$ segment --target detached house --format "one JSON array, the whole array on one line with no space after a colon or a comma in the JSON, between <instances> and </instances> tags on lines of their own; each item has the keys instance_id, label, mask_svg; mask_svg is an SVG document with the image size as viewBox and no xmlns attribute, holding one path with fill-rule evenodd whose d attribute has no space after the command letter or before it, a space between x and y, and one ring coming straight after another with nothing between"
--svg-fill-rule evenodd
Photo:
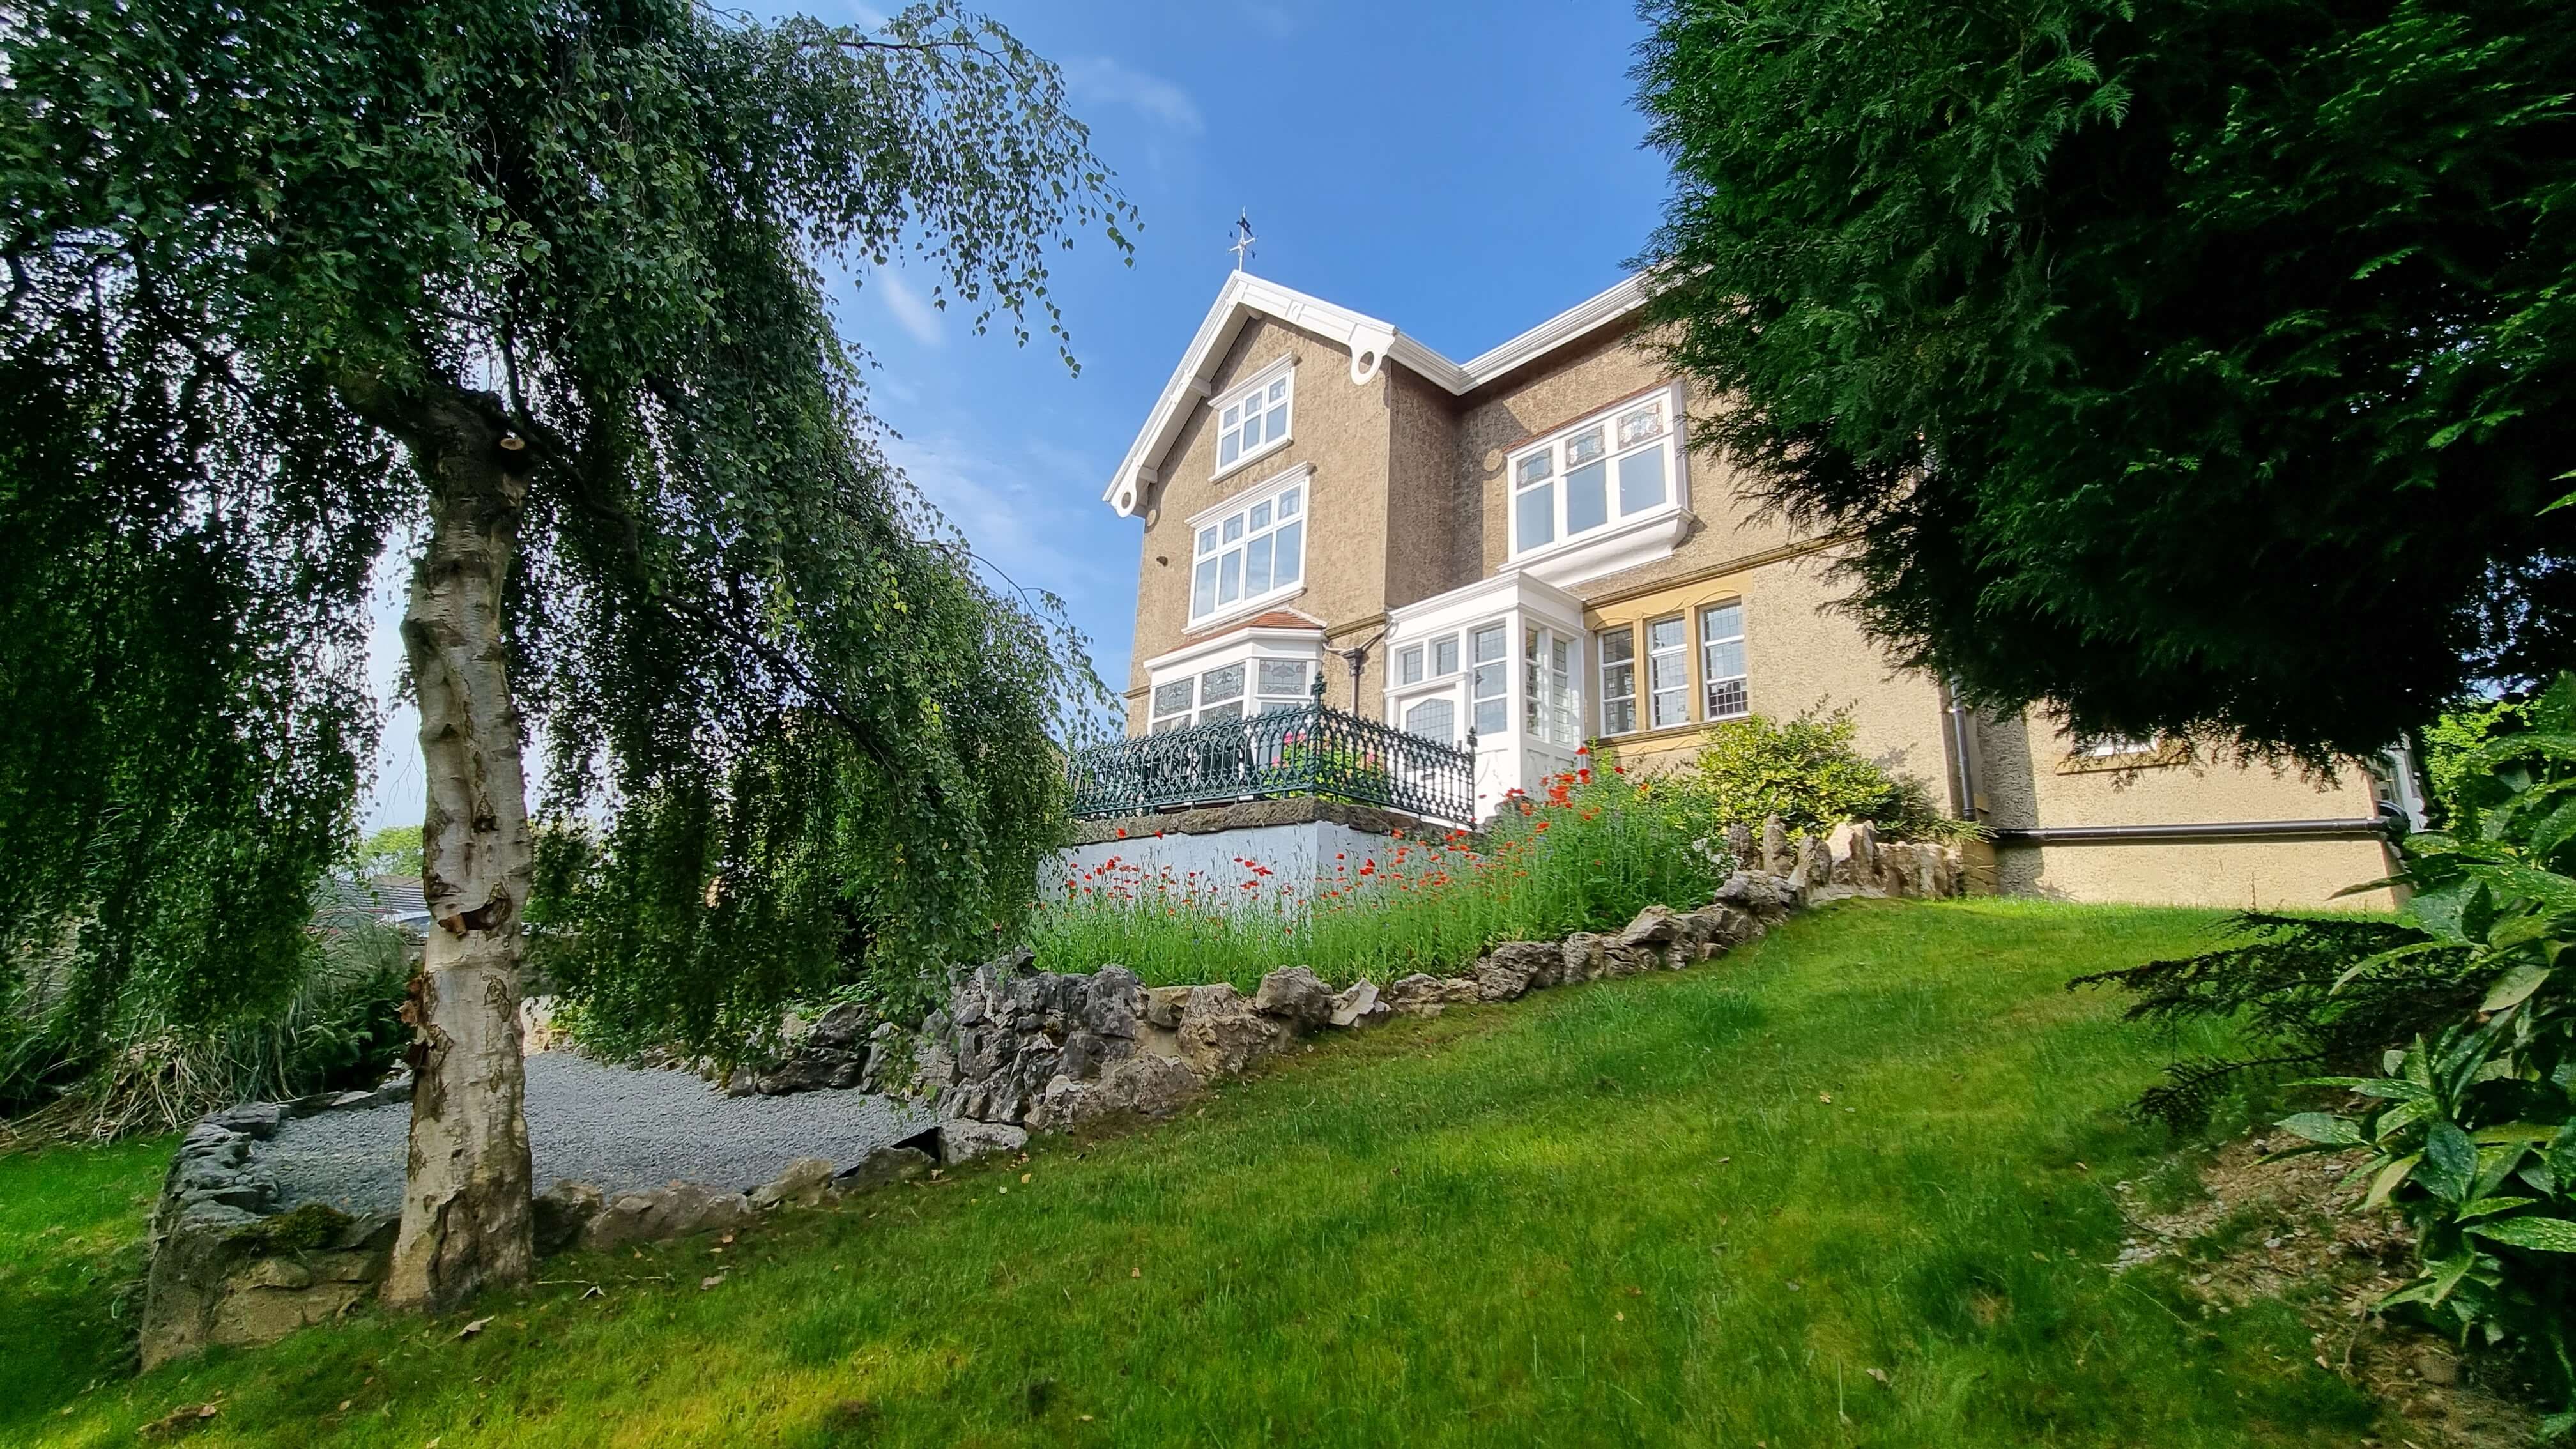
<instances>
[{"instance_id":1,"label":"detached house","mask_svg":"<svg viewBox=\"0 0 2576 1449\"><path fill-rule=\"evenodd\" d=\"M1127 725L1133 737L1304 705L1320 681L1328 704L1445 745L1472 742L1475 813L1574 764L1577 747L1595 741L1633 769L1681 764L1731 719L1849 705L1864 751L1997 832L1981 885L2069 898L2231 904L2321 904L2343 886L2384 876L2380 778L2358 761L2327 781L2190 761L2150 743L2074 741L2037 717L1986 718L1955 707L1939 680L1895 668L1833 603L1830 542L1799 535L1740 501L1725 465L1691 447L1693 416L1718 404L1671 374L1635 334L1643 288L1626 281L1462 363L1450 360L1385 322L1239 271L1224 284L1102 497L1144 529Z\"/></svg>"}]
</instances>

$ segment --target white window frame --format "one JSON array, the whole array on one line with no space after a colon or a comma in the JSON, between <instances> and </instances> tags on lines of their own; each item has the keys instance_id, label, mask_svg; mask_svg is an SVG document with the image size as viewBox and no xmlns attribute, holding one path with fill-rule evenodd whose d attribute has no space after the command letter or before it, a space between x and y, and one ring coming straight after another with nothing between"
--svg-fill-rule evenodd
<instances>
[{"instance_id":1,"label":"white window frame","mask_svg":"<svg viewBox=\"0 0 2576 1449\"><path fill-rule=\"evenodd\" d=\"M1216 431L1213 477L1222 477L1286 446L1293 436L1295 360L1291 357L1277 360L1226 392L1212 395L1209 403L1211 422ZM1238 447L1232 458L1227 456L1228 443L1241 435L1246 419L1239 414L1230 426L1226 420L1229 408L1239 410L1246 402L1260 402L1257 414L1265 420L1263 437L1249 448ZM1282 396L1274 402L1266 396L1276 383Z\"/></svg>"},{"instance_id":2,"label":"white window frame","mask_svg":"<svg viewBox=\"0 0 2576 1449\"><path fill-rule=\"evenodd\" d=\"M1529 739L1570 749L1580 744L1580 692L1575 683L1581 676L1581 651L1576 637L1546 624L1524 621L1524 676L1523 729Z\"/></svg>"},{"instance_id":3,"label":"white window frame","mask_svg":"<svg viewBox=\"0 0 2576 1449\"><path fill-rule=\"evenodd\" d=\"M1647 707L1646 729L1672 728L1692 722L1690 663L1690 621L1686 615L1674 614L1645 621L1645 648L1640 663L1646 672L1643 694ZM1655 626L1663 624L1673 625L1674 641L1669 647L1658 648L1655 641ZM1668 659L1679 676L1669 685L1657 679L1656 665ZM1664 718L1661 704L1668 695L1679 701L1673 718Z\"/></svg>"},{"instance_id":4,"label":"white window frame","mask_svg":"<svg viewBox=\"0 0 2576 1449\"><path fill-rule=\"evenodd\" d=\"M1467 657L1463 662L1469 727L1482 738L1500 737L1511 729L1513 655L1510 624L1506 618L1473 624L1465 628ZM1496 641L1496 648L1490 660L1477 654L1481 639L1489 637ZM1480 716L1490 704L1496 718L1490 726ZM1488 693L1484 687L1489 678L1496 687Z\"/></svg>"},{"instance_id":5,"label":"white window frame","mask_svg":"<svg viewBox=\"0 0 2576 1449\"><path fill-rule=\"evenodd\" d=\"M1224 719L1237 719L1309 704L1317 659L1283 652L1239 653L1209 661L1187 673L1163 675L1152 680L1147 695L1149 735ZM1219 701L1206 699L1209 678L1240 670L1234 691ZM1298 673L1292 692L1264 680L1265 666L1293 666ZM1160 696L1163 690L1186 685L1189 693L1188 704L1175 712L1160 709Z\"/></svg>"},{"instance_id":6,"label":"white window frame","mask_svg":"<svg viewBox=\"0 0 2576 1449\"><path fill-rule=\"evenodd\" d=\"M1293 596L1305 589L1304 563L1313 535L1311 469L1301 464L1187 520L1191 564L1183 576L1189 599L1189 627L1194 629L1261 608ZM1233 600L1220 599L1224 560L1229 554L1239 557L1236 576L1239 588L1249 567L1251 544L1265 535L1272 539L1270 585L1260 593L1242 592ZM1292 523L1298 529L1297 575L1284 581L1279 578L1277 539ZM1209 580L1209 608L1201 610L1199 572L1203 565L1215 570ZM1256 527L1250 522L1253 514L1266 511L1268 521ZM1240 524L1232 539L1225 536L1229 524ZM1283 513L1282 504L1294 497L1293 510Z\"/></svg>"},{"instance_id":7,"label":"white window frame","mask_svg":"<svg viewBox=\"0 0 2576 1449\"><path fill-rule=\"evenodd\" d=\"M1636 626L1632 623L1595 632L1594 647L1599 692L1600 730L1604 738L1635 732L1638 728L1640 706L1639 683L1645 662L1636 655ZM1622 659L1613 659L1607 641L1613 638L1626 640L1628 654ZM1626 669L1627 686L1624 692L1614 692L1611 673L1612 669ZM1623 728L1613 728L1612 710L1623 705L1627 708L1627 725Z\"/></svg>"},{"instance_id":8,"label":"white window frame","mask_svg":"<svg viewBox=\"0 0 2576 1449\"><path fill-rule=\"evenodd\" d=\"M1696 628L1700 668L1699 692L1702 719L1712 722L1741 719L1750 715L1749 684L1749 662L1744 604L1741 598L1701 606L1697 612ZM1715 672L1714 656L1717 650L1726 644L1735 644L1740 666L1735 673L1721 675ZM1711 620L1730 609L1734 611L1733 634L1711 637L1709 630ZM1728 684L1736 685L1737 707L1721 712L1717 707L1716 690Z\"/></svg>"},{"instance_id":9,"label":"white window frame","mask_svg":"<svg viewBox=\"0 0 2576 1449\"><path fill-rule=\"evenodd\" d=\"M1506 517L1510 543L1509 560L1516 562L1582 546L1676 514L1685 506L1681 448L1680 388L1676 385L1663 387L1600 410L1506 455L1504 468ZM1578 469L1597 463L1603 468L1604 517L1578 532L1568 532L1568 491L1565 485L1573 446L1597 432L1602 451L1573 465ZM1629 508L1623 498L1622 472L1629 462L1651 454L1657 459L1662 473L1661 497ZM1535 542L1523 538L1523 497L1542 487L1550 488L1550 538ZM1620 446L1620 422L1649 409L1655 413L1654 431ZM1525 480L1525 466L1538 474Z\"/></svg>"}]
</instances>

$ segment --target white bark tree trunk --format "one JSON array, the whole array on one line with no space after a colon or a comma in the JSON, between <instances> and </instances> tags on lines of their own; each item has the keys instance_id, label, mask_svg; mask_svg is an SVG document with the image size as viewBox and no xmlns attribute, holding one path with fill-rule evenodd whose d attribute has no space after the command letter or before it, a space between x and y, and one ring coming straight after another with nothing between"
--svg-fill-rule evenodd
<instances>
[{"instance_id":1,"label":"white bark tree trunk","mask_svg":"<svg viewBox=\"0 0 2576 1449\"><path fill-rule=\"evenodd\" d=\"M523 1114L524 1076L519 1015L522 919L533 870L517 710L508 673L503 610L527 487L522 458L499 420L461 394L419 403L404 432L431 492L432 532L413 578L402 633L418 697L427 789L423 888L431 918L422 965L404 1014L415 1030L410 1055L415 1077L403 1211L383 1298L394 1306L446 1310L482 1288L525 1282L533 1262L530 1152Z\"/></svg>"}]
</instances>

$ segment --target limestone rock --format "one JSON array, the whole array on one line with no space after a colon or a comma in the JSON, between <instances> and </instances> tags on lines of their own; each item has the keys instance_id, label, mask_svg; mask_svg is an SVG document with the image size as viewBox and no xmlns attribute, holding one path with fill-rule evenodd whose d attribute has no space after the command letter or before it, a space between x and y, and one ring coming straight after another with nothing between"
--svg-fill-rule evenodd
<instances>
[{"instance_id":1,"label":"limestone rock","mask_svg":"<svg viewBox=\"0 0 2576 1449\"><path fill-rule=\"evenodd\" d=\"M943 1165L954 1165L997 1153L1017 1152L1026 1146L1029 1134L1021 1128L1003 1123L974 1121L948 1121L941 1124L938 1130L940 1153Z\"/></svg>"},{"instance_id":2,"label":"limestone rock","mask_svg":"<svg viewBox=\"0 0 2576 1449\"><path fill-rule=\"evenodd\" d=\"M1122 1061L1096 1082L1084 1083L1062 1076L1049 1083L1028 1116L1031 1130L1067 1131L1088 1122L1124 1114L1151 1119L1171 1116L1202 1087L1201 1078L1180 1060L1140 1053Z\"/></svg>"},{"instance_id":3,"label":"limestone rock","mask_svg":"<svg viewBox=\"0 0 2576 1449\"><path fill-rule=\"evenodd\" d=\"M1784 821L1776 814L1765 819L1761 832L1759 870L1772 876L1786 876L1792 873L1796 864Z\"/></svg>"},{"instance_id":4,"label":"limestone rock","mask_svg":"<svg viewBox=\"0 0 2576 1449\"><path fill-rule=\"evenodd\" d=\"M1379 1021L1391 1014L1392 1008L1381 1002L1379 990L1373 982L1363 978L1333 998L1329 1025L1338 1028L1347 1028Z\"/></svg>"},{"instance_id":5,"label":"limestone rock","mask_svg":"<svg viewBox=\"0 0 2576 1449\"><path fill-rule=\"evenodd\" d=\"M1145 1020L1152 1025L1166 1029L1177 1029L1195 988L1188 986L1146 988Z\"/></svg>"},{"instance_id":6,"label":"limestone rock","mask_svg":"<svg viewBox=\"0 0 2576 1449\"><path fill-rule=\"evenodd\" d=\"M746 1195L726 1192L700 1184L675 1181L663 1187L619 1195L585 1228L582 1245L593 1250L607 1250L742 1226L752 1220L754 1212Z\"/></svg>"},{"instance_id":7,"label":"limestone rock","mask_svg":"<svg viewBox=\"0 0 2576 1449\"><path fill-rule=\"evenodd\" d=\"M1217 984L1194 988L1177 1029L1181 1057L1204 1078L1236 1075L1255 1061L1284 1048L1288 1031L1256 1013L1231 985Z\"/></svg>"},{"instance_id":8,"label":"limestone rock","mask_svg":"<svg viewBox=\"0 0 2576 1449\"><path fill-rule=\"evenodd\" d=\"M1561 947L1555 942L1501 942L1475 964L1467 978L1474 986L1473 1000L1486 1002L1514 1000L1529 990L1553 985L1562 968Z\"/></svg>"},{"instance_id":9,"label":"limestone rock","mask_svg":"<svg viewBox=\"0 0 2576 1449\"><path fill-rule=\"evenodd\" d=\"M1595 979L1603 975L1606 969L1605 948L1609 939L1596 933L1578 932L1567 936L1558 946L1559 960L1556 981L1565 984L1576 984Z\"/></svg>"},{"instance_id":10,"label":"limestone rock","mask_svg":"<svg viewBox=\"0 0 2576 1449\"><path fill-rule=\"evenodd\" d=\"M832 1196L835 1170L830 1160L816 1157L802 1157L793 1160L774 1180L753 1190L747 1197L753 1208L766 1211L784 1205L815 1206Z\"/></svg>"},{"instance_id":11,"label":"limestone rock","mask_svg":"<svg viewBox=\"0 0 2576 1449\"><path fill-rule=\"evenodd\" d=\"M1831 883L1866 890L1878 888L1879 866L1875 828L1868 823L1847 821L1835 827L1827 840L1827 850L1830 857L1829 876Z\"/></svg>"},{"instance_id":12,"label":"limestone rock","mask_svg":"<svg viewBox=\"0 0 2576 1449\"><path fill-rule=\"evenodd\" d=\"M1663 945L1676 939L1679 929L1679 917L1668 905L1655 904L1644 907L1616 938L1619 945L1631 949Z\"/></svg>"},{"instance_id":13,"label":"limestone rock","mask_svg":"<svg viewBox=\"0 0 2576 1449\"><path fill-rule=\"evenodd\" d=\"M1788 880L1800 891L1826 885L1831 882L1832 858L1825 841L1821 837L1807 836L1798 841L1796 865L1785 874Z\"/></svg>"},{"instance_id":14,"label":"limestone rock","mask_svg":"<svg viewBox=\"0 0 2576 1449\"><path fill-rule=\"evenodd\" d=\"M898 1144L877 1149L858 1165L839 1177L838 1186L845 1191L857 1191L926 1177L935 1164L934 1154L915 1146Z\"/></svg>"},{"instance_id":15,"label":"limestone rock","mask_svg":"<svg viewBox=\"0 0 2576 1449\"><path fill-rule=\"evenodd\" d=\"M536 1252L541 1256L555 1254L577 1243L593 1219L606 1209L604 1191L593 1184L566 1179L556 1181L533 1199L533 1226Z\"/></svg>"},{"instance_id":16,"label":"limestone rock","mask_svg":"<svg viewBox=\"0 0 2576 1449\"><path fill-rule=\"evenodd\" d=\"M1333 995L1323 981L1307 966L1292 966L1273 971L1264 976L1253 1000L1252 1009L1258 1013L1288 1022L1299 1027L1319 1026L1329 1021L1334 1009Z\"/></svg>"},{"instance_id":17,"label":"limestone rock","mask_svg":"<svg viewBox=\"0 0 2576 1449\"><path fill-rule=\"evenodd\" d=\"M1735 822L1726 828L1725 839L1730 871L1740 871L1760 863L1755 855L1756 843L1752 829L1743 822Z\"/></svg>"}]
</instances>

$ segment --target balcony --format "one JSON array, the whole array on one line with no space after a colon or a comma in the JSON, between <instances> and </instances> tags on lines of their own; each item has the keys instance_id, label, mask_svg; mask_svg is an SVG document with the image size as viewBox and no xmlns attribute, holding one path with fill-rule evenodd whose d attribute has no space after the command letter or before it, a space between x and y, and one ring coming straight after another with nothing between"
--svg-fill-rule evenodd
<instances>
[{"instance_id":1,"label":"balcony","mask_svg":"<svg viewBox=\"0 0 2576 1449\"><path fill-rule=\"evenodd\" d=\"M1474 735L1461 748L1422 737L1320 703L1309 704L1108 743L1075 752L1067 763L1073 789L1073 814L1080 818L1125 817L1178 808L1277 798L1318 798L1382 807L1432 821L1465 826L1475 823Z\"/></svg>"}]
</instances>

